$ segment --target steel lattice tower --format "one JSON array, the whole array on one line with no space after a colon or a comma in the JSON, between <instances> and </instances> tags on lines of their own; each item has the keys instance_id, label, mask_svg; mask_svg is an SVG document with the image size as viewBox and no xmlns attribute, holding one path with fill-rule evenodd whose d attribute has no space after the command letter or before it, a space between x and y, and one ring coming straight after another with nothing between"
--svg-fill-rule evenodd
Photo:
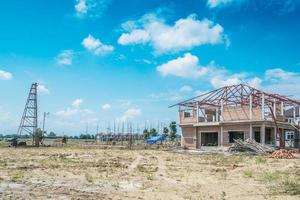
<instances>
[{"instance_id":1,"label":"steel lattice tower","mask_svg":"<svg viewBox=\"0 0 300 200\"><path fill-rule=\"evenodd\" d=\"M17 136L21 136L21 135L24 131L30 134L31 135L36 132L37 128L38 121L37 110L37 89L38 85L37 83L33 83L30 90L25 107L21 120L20 124L18 129Z\"/></svg>"}]
</instances>

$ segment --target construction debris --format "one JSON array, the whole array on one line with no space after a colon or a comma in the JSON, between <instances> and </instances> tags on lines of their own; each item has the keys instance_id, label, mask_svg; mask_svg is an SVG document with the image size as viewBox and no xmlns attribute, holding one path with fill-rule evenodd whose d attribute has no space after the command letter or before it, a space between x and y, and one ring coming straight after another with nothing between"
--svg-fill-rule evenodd
<instances>
[{"instance_id":1,"label":"construction debris","mask_svg":"<svg viewBox=\"0 0 300 200\"><path fill-rule=\"evenodd\" d=\"M244 141L240 139L236 139L238 140L234 140L234 144L230 147L228 151L231 152L247 152L257 154L264 154L273 152L276 149L273 147L267 146L256 142L256 141L252 139L248 139Z\"/></svg>"},{"instance_id":2,"label":"construction debris","mask_svg":"<svg viewBox=\"0 0 300 200\"><path fill-rule=\"evenodd\" d=\"M293 150L279 149L281 150L277 150L273 152L273 153L269 155L269 158L286 159L292 159L296 157L294 155L295 151Z\"/></svg>"}]
</instances>

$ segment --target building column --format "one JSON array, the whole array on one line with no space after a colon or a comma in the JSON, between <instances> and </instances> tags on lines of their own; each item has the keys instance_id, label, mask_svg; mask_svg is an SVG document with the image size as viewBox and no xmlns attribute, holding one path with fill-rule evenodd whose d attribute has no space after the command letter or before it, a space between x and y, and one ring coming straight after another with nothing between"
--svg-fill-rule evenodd
<instances>
[{"instance_id":1,"label":"building column","mask_svg":"<svg viewBox=\"0 0 300 200\"><path fill-rule=\"evenodd\" d=\"M221 139L220 142L222 143L219 145L223 147L224 142L223 139L223 134L224 136L223 129L223 125L221 125L221 129L220 134Z\"/></svg>"},{"instance_id":2,"label":"building column","mask_svg":"<svg viewBox=\"0 0 300 200\"><path fill-rule=\"evenodd\" d=\"M223 118L224 107L223 106L223 99L221 99L221 114L220 121L221 121L225 120Z\"/></svg>"},{"instance_id":3,"label":"building column","mask_svg":"<svg viewBox=\"0 0 300 200\"><path fill-rule=\"evenodd\" d=\"M294 104L293 109L293 122L295 125L296 119L296 106Z\"/></svg>"},{"instance_id":4,"label":"building column","mask_svg":"<svg viewBox=\"0 0 300 200\"><path fill-rule=\"evenodd\" d=\"M273 102L273 111L275 119L276 119L277 114L276 109L276 99L274 99Z\"/></svg>"},{"instance_id":5,"label":"building column","mask_svg":"<svg viewBox=\"0 0 300 200\"><path fill-rule=\"evenodd\" d=\"M274 143L276 146L277 137L278 139L277 134L277 129L275 125L274 130Z\"/></svg>"},{"instance_id":6,"label":"building column","mask_svg":"<svg viewBox=\"0 0 300 200\"><path fill-rule=\"evenodd\" d=\"M264 110L265 104L265 96L266 95L262 94L262 98L261 111L261 119L264 120L265 118L265 108Z\"/></svg>"},{"instance_id":7,"label":"building column","mask_svg":"<svg viewBox=\"0 0 300 200\"><path fill-rule=\"evenodd\" d=\"M252 123L250 123L249 136L250 139L253 139L253 130Z\"/></svg>"},{"instance_id":8,"label":"building column","mask_svg":"<svg viewBox=\"0 0 300 200\"><path fill-rule=\"evenodd\" d=\"M252 119L252 103L253 99L251 98L253 98L251 93L250 97L249 110L249 117L251 121Z\"/></svg>"},{"instance_id":9,"label":"building column","mask_svg":"<svg viewBox=\"0 0 300 200\"><path fill-rule=\"evenodd\" d=\"M265 124L263 123L260 130L261 140L261 144L265 144Z\"/></svg>"},{"instance_id":10,"label":"building column","mask_svg":"<svg viewBox=\"0 0 300 200\"><path fill-rule=\"evenodd\" d=\"M283 117L284 113L284 105L282 101L281 102L281 114Z\"/></svg>"}]
</instances>

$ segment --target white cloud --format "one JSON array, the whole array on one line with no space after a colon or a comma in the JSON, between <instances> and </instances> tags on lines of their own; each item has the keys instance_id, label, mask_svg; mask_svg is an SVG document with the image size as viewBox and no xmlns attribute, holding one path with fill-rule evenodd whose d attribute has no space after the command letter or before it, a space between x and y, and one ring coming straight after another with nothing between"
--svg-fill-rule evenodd
<instances>
[{"instance_id":1,"label":"white cloud","mask_svg":"<svg viewBox=\"0 0 300 200\"><path fill-rule=\"evenodd\" d=\"M89 34L87 38L83 39L82 44L86 49L96 55L104 55L112 52L113 50L114 52L114 47L110 45L106 45L102 43L99 39L94 38L93 36Z\"/></svg>"},{"instance_id":2,"label":"white cloud","mask_svg":"<svg viewBox=\"0 0 300 200\"><path fill-rule=\"evenodd\" d=\"M131 109L129 109L126 111L125 112L122 116L123 117L118 118L119 121L127 121L132 120L141 115L142 113L141 109L129 108Z\"/></svg>"},{"instance_id":3,"label":"white cloud","mask_svg":"<svg viewBox=\"0 0 300 200\"><path fill-rule=\"evenodd\" d=\"M100 17L104 12L108 6L111 2L111 0L76 0L76 2L74 6L76 13L78 17Z\"/></svg>"},{"instance_id":4,"label":"white cloud","mask_svg":"<svg viewBox=\"0 0 300 200\"><path fill-rule=\"evenodd\" d=\"M156 68L159 73L163 76L171 75L178 76L184 78L198 78L205 75L210 71L209 67L199 65L199 61L198 57L193 55L189 53L185 53L183 57L179 57L173 60L171 60L164 64L160 65Z\"/></svg>"},{"instance_id":5,"label":"white cloud","mask_svg":"<svg viewBox=\"0 0 300 200\"><path fill-rule=\"evenodd\" d=\"M224 30L222 26L211 21L207 19L199 20L196 17L196 15L191 15L186 18L183 18L176 21L173 26L166 24L163 19L159 18L153 14L147 14L140 19L134 22L133 21L125 22L126 26L124 25L129 31L126 32L121 35L118 41L120 45L139 44L143 44L148 43L153 47L156 54L170 53L184 50L188 50L201 45L209 44L213 45L223 43L229 44L228 37L224 34Z\"/></svg>"},{"instance_id":6,"label":"white cloud","mask_svg":"<svg viewBox=\"0 0 300 200\"><path fill-rule=\"evenodd\" d=\"M265 76L267 80L286 79L289 79L297 75L300 75L298 74L293 72L289 72L284 70L280 68L276 68L267 70L266 69Z\"/></svg>"},{"instance_id":7,"label":"white cloud","mask_svg":"<svg viewBox=\"0 0 300 200\"><path fill-rule=\"evenodd\" d=\"M250 86L258 89L261 88L262 79L258 78L259 77L255 77L253 78L249 80L248 80L247 84Z\"/></svg>"},{"instance_id":8,"label":"white cloud","mask_svg":"<svg viewBox=\"0 0 300 200\"><path fill-rule=\"evenodd\" d=\"M58 64L61 65L72 65L72 63L74 55L74 51L72 50L65 50L61 51L59 55L58 55L56 59Z\"/></svg>"},{"instance_id":9,"label":"white cloud","mask_svg":"<svg viewBox=\"0 0 300 200\"><path fill-rule=\"evenodd\" d=\"M102 109L105 110L109 110L111 107L111 105L109 104L104 104L103 106L102 104Z\"/></svg>"},{"instance_id":10,"label":"white cloud","mask_svg":"<svg viewBox=\"0 0 300 200\"><path fill-rule=\"evenodd\" d=\"M65 108L67 109L61 110L55 113L56 116L60 118L67 119L73 121L73 122L77 120L81 120L81 118L91 117L90 116L95 113L91 110L86 108L80 108L83 102L83 100L81 99L77 99L73 101L70 107Z\"/></svg>"},{"instance_id":11,"label":"white cloud","mask_svg":"<svg viewBox=\"0 0 300 200\"><path fill-rule=\"evenodd\" d=\"M183 86L178 90L181 92L189 92L193 91L193 88L191 86L185 85Z\"/></svg>"},{"instance_id":12,"label":"white cloud","mask_svg":"<svg viewBox=\"0 0 300 200\"><path fill-rule=\"evenodd\" d=\"M9 72L1 70L0 71L0 80L11 80L13 77L13 75Z\"/></svg>"},{"instance_id":13,"label":"white cloud","mask_svg":"<svg viewBox=\"0 0 300 200\"><path fill-rule=\"evenodd\" d=\"M62 110L55 113L55 115L59 117L64 118L70 117L76 115L78 112L78 110L73 108L67 108L66 110Z\"/></svg>"},{"instance_id":14,"label":"white cloud","mask_svg":"<svg viewBox=\"0 0 300 200\"><path fill-rule=\"evenodd\" d=\"M80 106L83 102L83 100L81 99L77 99L72 102L72 106L76 108L79 108Z\"/></svg>"},{"instance_id":15,"label":"white cloud","mask_svg":"<svg viewBox=\"0 0 300 200\"><path fill-rule=\"evenodd\" d=\"M88 10L88 8L86 0L77 0L77 4L74 6L77 13L77 14L81 15L82 14L86 14Z\"/></svg>"},{"instance_id":16,"label":"white cloud","mask_svg":"<svg viewBox=\"0 0 300 200\"><path fill-rule=\"evenodd\" d=\"M294 98L300 100L300 88L296 86L299 85L300 81L300 73L293 72L289 71L286 71L280 68L276 68L272 69L266 70L265 75L265 81L266 83L262 87L268 91L280 94L287 95L292 98Z\"/></svg>"},{"instance_id":17,"label":"white cloud","mask_svg":"<svg viewBox=\"0 0 300 200\"><path fill-rule=\"evenodd\" d=\"M207 4L210 8L214 8L218 6L230 3L231 3L235 0L208 0Z\"/></svg>"},{"instance_id":18,"label":"white cloud","mask_svg":"<svg viewBox=\"0 0 300 200\"><path fill-rule=\"evenodd\" d=\"M138 44L142 43L143 44L148 42L149 40L150 42L150 36L148 32L144 30L138 29L134 30L133 30L129 33L123 33L118 40L118 43L122 45L134 44Z\"/></svg>"},{"instance_id":19,"label":"white cloud","mask_svg":"<svg viewBox=\"0 0 300 200\"><path fill-rule=\"evenodd\" d=\"M46 94L49 94L50 92L48 88L44 85L42 84L38 84L38 88L37 86L38 92Z\"/></svg>"},{"instance_id":20,"label":"white cloud","mask_svg":"<svg viewBox=\"0 0 300 200\"><path fill-rule=\"evenodd\" d=\"M242 83L241 82L241 80L237 77L232 77L224 79L223 79L220 77L216 77L211 79L211 83L214 88L218 88L226 86L234 85Z\"/></svg>"}]
</instances>

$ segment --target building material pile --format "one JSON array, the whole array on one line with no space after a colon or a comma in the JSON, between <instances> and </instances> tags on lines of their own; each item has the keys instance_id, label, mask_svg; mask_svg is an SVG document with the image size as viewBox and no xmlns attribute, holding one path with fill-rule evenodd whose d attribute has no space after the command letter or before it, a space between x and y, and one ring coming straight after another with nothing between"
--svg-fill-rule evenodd
<instances>
[{"instance_id":1,"label":"building material pile","mask_svg":"<svg viewBox=\"0 0 300 200\"><path fill-rule=\"evenodd\" d=\"M271 154L270 154L269 158L286 159L291 159L295 158L294 154L292 154L296 152L293 150L279 149L281 150L277 150L275 151Z\"/></svg>"},{"instance_id":2,"label":"building material pile","mask_svg":"<svg viewBox=\"0 0 300 200\"><path fill-rule=\"evenodd\" d=\"M248 139L244 141L240 139L236 139L238 140L234 140L234 144L229 148L229 152L247 152L257 154L264 154L272 152L276 149L275 148L267 146L261 144L256 142L256 141L252 139Z\"/></svg>"}]
</instances>

